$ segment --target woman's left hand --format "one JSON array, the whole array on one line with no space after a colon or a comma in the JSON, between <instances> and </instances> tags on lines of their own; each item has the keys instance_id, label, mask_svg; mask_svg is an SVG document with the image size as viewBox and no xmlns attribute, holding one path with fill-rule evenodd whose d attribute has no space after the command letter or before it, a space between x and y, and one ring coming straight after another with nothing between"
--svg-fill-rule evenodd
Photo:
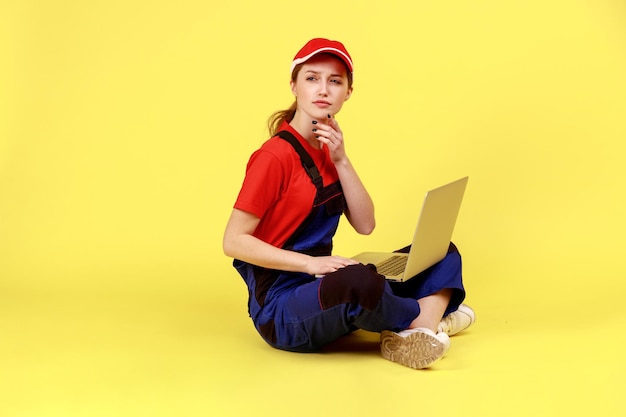
<instances>
[{"instance_id":1,"label":"woman's left hand","mask_svg":"<svg viewBox=\"0 0 626 417\"><path fill-rule=\"evenodd\" d=\"M318 123L316 126L316 130L315 135L317 136L317 140L328 147L331 159L335 164L345 159L346 155L344 144L343 135L338 123L331 115L328 115L327 124Z\"/></svg>"}]
</instances>

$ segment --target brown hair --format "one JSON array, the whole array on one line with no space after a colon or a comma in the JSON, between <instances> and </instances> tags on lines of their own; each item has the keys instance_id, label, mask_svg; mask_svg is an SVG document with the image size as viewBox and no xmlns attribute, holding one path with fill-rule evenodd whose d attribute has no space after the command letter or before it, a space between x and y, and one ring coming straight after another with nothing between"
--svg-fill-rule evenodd
<instances>
[{"instance_id":1,"label":"brown hair","mask_svg":"<svg viewBox=\"0 0 626 417\"><path fill-rule=\"evenodd\" d=\"M275 136L278 132L281 126L284 121L289 122L292 120L296 112L297 106L297 101L294 101L288 109L274 112L268 119L268 129L271 137ZM292 72L291 81L295 82L300 71L304 63L297 65ZM353 81L353 75L343 61L342 62L346 68L346 70L348 81L348 87L351 88ZM334 55L328 54L326 54L332 56Z\"/></svg>"}]
</instances>

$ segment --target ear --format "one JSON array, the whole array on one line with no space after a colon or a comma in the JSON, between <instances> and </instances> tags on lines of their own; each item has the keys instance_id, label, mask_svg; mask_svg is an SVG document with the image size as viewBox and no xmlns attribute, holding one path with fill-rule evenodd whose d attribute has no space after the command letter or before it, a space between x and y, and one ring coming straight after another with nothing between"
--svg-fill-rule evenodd
<instances>
[{"instance_id":1,"label":"ear","mask_svg":"<svg viewBox=\"0 0 626 417\"><path fill-rule=\"evenodd\" d=\"M345 101L346 101L351 97L353 90L353 89L351 86L348 90L348 91L344 100Z\"/></svg>"},{"instance_id":2,"label":"ear","mask_svg":"<svg viewBox=\"0 0 626 417\"><path fill-rule=\"evenodd\" d=\"M292 92L294 96L297 96L296 84L293 80L291 81L290 82L290 87Z\"/></svg>"}]
</instances>

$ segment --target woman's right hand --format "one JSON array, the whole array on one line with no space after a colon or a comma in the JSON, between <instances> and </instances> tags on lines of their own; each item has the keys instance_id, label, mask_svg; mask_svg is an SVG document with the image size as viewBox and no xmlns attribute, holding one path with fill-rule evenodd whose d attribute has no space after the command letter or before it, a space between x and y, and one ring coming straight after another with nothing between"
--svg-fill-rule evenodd
<instances>
[{"instance_id":1,"label":"woman's right hand","mask_svg":"<svg viewBox=\"0 0 626 417\"><path fill-rule=\"evenodd\" d=\"M306 272L312 275L325 275L336 271L350 265L358 264L358 262L352 259L339 256L325 256L317 257L311 256L307 263Z\"/></svg>"}]
</instances>

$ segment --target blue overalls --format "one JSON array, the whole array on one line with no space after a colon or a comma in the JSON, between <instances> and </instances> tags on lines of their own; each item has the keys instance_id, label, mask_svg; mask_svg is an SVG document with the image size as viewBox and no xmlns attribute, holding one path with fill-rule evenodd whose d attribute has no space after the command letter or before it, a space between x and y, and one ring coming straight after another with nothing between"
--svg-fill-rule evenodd
<instances>
[{"instance_id":1,"label":"blue overalls","mask_svg":"<svg viewBox=\"0 0 626 417\"><path fill-rule=\"evenodd\" d=\"M249 292L248 310L258 332L269 345L280 349L301 352L317 351L327 344L357 329L379 332L383 330L404 330L419 315L420 309L416 300L446 288L453 288L453 295L446 314L457 309L465 296L461 275L461 257L452 243L447 256L441 261L418 276L404 283L389 283L378 273L373 265L351 265L318 279L307 273L288 272L264 268L235 259L234 265L246 282ZM315 256L330 256L332 249L332 240L345 206L345 199L339 182L323 187L321 177L310 156L296 138L288 132L282 131L277 135L291 144L299 155L303 166L317 190L311 212L282 248Z\"/></svg>"}]
</instances>

